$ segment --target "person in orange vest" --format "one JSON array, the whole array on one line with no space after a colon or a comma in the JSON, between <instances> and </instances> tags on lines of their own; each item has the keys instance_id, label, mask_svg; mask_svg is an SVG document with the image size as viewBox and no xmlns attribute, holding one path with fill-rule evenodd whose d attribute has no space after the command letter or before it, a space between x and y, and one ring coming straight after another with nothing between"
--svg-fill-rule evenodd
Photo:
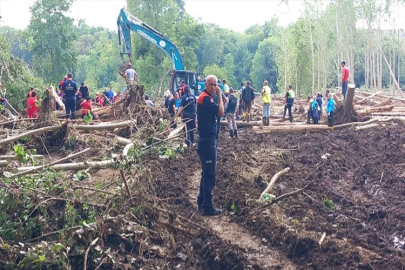
<instances>
[{"instance_id":1,"label":"person in orange vest","mask_svg":"<svg viewBox=\"0 0 405 270\"><path fill-rule=\"evenodd\" d=\"M37 94L35 91L32 91L30 96L27 101L27 110L28 118L37 118L38 116L38 108L36 104Z\"/></svg>"}]
</instances>

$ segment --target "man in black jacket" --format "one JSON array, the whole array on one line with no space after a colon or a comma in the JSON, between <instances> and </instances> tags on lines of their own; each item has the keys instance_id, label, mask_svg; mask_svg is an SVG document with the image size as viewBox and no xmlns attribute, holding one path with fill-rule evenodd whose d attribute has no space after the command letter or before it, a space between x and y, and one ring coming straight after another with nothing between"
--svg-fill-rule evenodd
<instances>
[{"instance_id":1,"label":"man in black jacket","mask_svg":"<svg viewBox=\"0 0 405 270\"><path fill-rule=\"evenodd\" d=\"M242 92L243 110L243 121L247 120L248 123L250 121L251 113L250 114L251 110L253 104L254 106L254 97L255 99L254 92L255 90L252 88L249 81L246 82L246 87L244 88Z\"/></svg>"}]
</instances>

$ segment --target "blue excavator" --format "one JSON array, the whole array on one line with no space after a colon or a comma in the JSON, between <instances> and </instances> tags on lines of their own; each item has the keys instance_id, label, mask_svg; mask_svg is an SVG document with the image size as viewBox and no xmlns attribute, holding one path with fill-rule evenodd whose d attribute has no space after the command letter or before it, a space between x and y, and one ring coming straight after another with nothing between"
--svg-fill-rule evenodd
<instances>
[{"instance_id":1,"label":"blue excavator","mask_svg":"<svg viewBox=\"0 0 405 270\"><path fill-rule=\"evenodd\" d=\"M119 43L121 46L123 40L125 44L121 53L121 58L123 62L119 69L119 73L124 76L125 71L128 67L128 64L132 62L131 30L147 40L165 52L168 57L172 60L173 66L170 76L170 89L173 94L180 86L182 81L185 81L190 88L194 90L194 93L197 97L204 89L204 74L197 74L194 72L186 70L178 49L168 37L160 33L149 25L130 14L123 9L122 8L117 19Z\"/></svg>"}]
</instances>

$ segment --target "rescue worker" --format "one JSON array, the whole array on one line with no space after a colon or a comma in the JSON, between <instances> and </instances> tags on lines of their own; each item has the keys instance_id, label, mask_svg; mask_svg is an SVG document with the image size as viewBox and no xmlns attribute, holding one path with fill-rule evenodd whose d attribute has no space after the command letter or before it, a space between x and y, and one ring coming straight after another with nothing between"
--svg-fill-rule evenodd
<instances>
[{"instance_id":1,"label":"rescue worker","mask_svg":"<svg viewBox=\"0 0 405 270\"><path fill-rule=\"evenodd\" d=\"M182 113L182 117L183 123L186 123L186 137L185 142L187 146L192 146L194 143L194 130L196 127L196 100L195 96L191 93L191 89L187 84L184 89L186 93L182 96L180 108L179 109Z\"/></svg>"},{"instance_id":2,"label":"rescue worker","mask_svg":"<svg viewBox=\"0 0 405 270\"><path fill-rule=\"evenodd\" d=\"M242 94L243 90L245 87L244 88L244 84L245 83L241 82L239 90L240 90L239 99L239 104L236 118L238 121L241 117L243 112L243 105Z\"/></svg>"},{"instance_id":3,"label":"rescue worker","mask_svg":"<svg viewBox=\"0 0 405 270\"><path fill-rule=\"evenodd\" d=\"M323 112L323 103L322 94L321 94L318 92L316 96L316 100L318 104L319 108L319 120L323 121L321 120L323 120L322 116L323 116L322 110Z\"/></svg>"},{"instance_id":4,"label":"rescue worker","mask_svg":"<svg viewBox=\"0 0 405 270\"><path fill-rule=\"evenodd\" d=\"M107 101L111 100L109 98L109 94L107 88L108 87L105 87L103 93L102 91L103 99L104 99L103 102L104 105L111 104Z\"/></svg>"},{"instance_id":5,"label":"rescue worker","mask_svg":"<svg viewBox=\"0 0 405 270\"><path fill-rule=\"evenodd\" d=\"M6 90L6 88L2 88L2 85L0 81L0 89L2 89L4 90L4 92L0 92L0 107L2 107L0 111L0 114L4 115L5 114L5 110L7 105Z\"/></svg>"},{"instance_id":6,"label":"rescue worker","mask_svg":"<svg viewBox=\"0 0 405 270\"><path fill-rule=\"evenodd\" d=\"M155 106L153 102L150 100L149 95L146 94L144 98L145 98L145 101L149 106L154 107Z\"/></svg>"},{"instance_id":7,"label":"rescue worker","mask_svg":"<svg viewBox=\"0 0 405 270\"><path fill-rule=\"evenodd\" d=\"M250 120L251 114L251 109L253 104L254 106L254 98L255 98L254 94L254 90L251 86L249 81L246 82L246 87L244 88L242 92L243 108L243 120L244 122L247 118L247 122L251 121Z\"/></svg>"},{"instance_id":8,"label":"rescue worker","mask_svg":"<svg viewBox=\"0 0 405 270\"><path fill-rule=\"evenodd\" d=\"M27 101L27 110L28 118L37 118L38 116L38 107L36 104L37 97L37 93L34 91L33 91Z\"/></svg>"},{"instance_id":9,"label":"rescue worker","mask_svg":"<svg viewBox=\"0 0 405 270\"><path fill-rule=\"evenodd\" d=\"M328 118L328 125L329 127L333 127L333 117L334 113L335 105L334 99L333 99L331 94L329 92L327 99L328 97L327 109L326 107Z\"/></svg>"},{"instance_id":10,"label":"rescue worker","mask_svg":"<svg viewBox=\"0 0 405 270\"><path fill-rule=\"evenodd\" d=\"M30 98L32 95L32 91L33 93L34 89L35 88L31 87L29 93L27 94L27 98Z\"/></svg>"},{"instance_id":11,"label":"rescue worker","mask_svg":"<svg viewBox=\"0 0 405 270\"><path fill-rule=\"evenodd\" d=\"M80 89L79 87L79 92L81 93L83 98L86 99L87 99L88 96L89 98L89 91L87 85L86 87L84 82L82 82L81 85Z\"/></svg>"},{"instance_id":12,"label":"rescue worker","mask_svg":"<svg viewBox=\"0 0 405 270\"><path fill-rule=\"evenodd\" d=\"M76 113L76 96L74 96L78 93L78 89L76 83L72 80L73 76L72 74L68 74L68 76L67 80L63 83L62 88L62 90L65 95L66 101L65 99L66 114L66 118L69 118L70 114L71 112L72 114L72 119L76 119L75 111Z\"/></svg>"},{"instance_id":13,"label":"rescue worker","mask_svg":"<svg viewBox=\"0 0 405 270\"><path fill-rule=\"evenodd\" d=\"M292 107L294 102L295 94L293 90L291 85L289 85L289 89L286 94L285 96L286 100L286 104L284 108L283 120L284 118L285 120L286 113L288 109L289 116L289 119L292 124L293 119L292 116Z\"/></svg>"},{"instance_id":14,"label":"rescue worker","mask_svg":"<svg viewBox=\"0 0 405 270\"><path fill-rule=\"evenodd\" d=\"M310 120L312 117L312 102L314 101L310 95L307 98L308 106L309 104L307 115L307 124L310 124Z\"/></svg>"},{"instance_id":15,"label":"rescue worker","mask_svg":"<svg viewBox=\"0 0 405 270\"><path fill-rule=\"evenodd\" d=\"M313 122L314 124L318 124L319 122L319 106L317 101L316 100L316 96L313 96L313 101L311 105L312 116Z\"/></svg>"},{"instance_id":16,"label":"rescue worker","mask_svg":"<svg viewBox=\"0 0 405 270\"><path fill-rule=\"evenodd\" d=\"M186 83L183 79L181 82L181 85L178 90L179 94L179 98L181 98L185 93L185 89Z\"/></svg>"},{"instance_id":17,"label":"rescue worker","mask_svg":"<svg viewBox=\"0 0 405 270\"><path fill-rule=\"evenodd\" d=\"M263 125L268 126L269 126L270 113L271 95L271 90L269 86L268 85L268 81L266 80L265 79L264 84L261 94L262 94L263 102Z\"/></svg>"},{"instance_id":18,"label":"rescue worker","mask_svg":"<svg viewBox=\"0 0 405 270\"><path fill-rule=\"evenodd\" d=\"M341 64L342 70L341 75L342 93L345 100L346 92L347 94L348 83L350 72L349 68L347 67L346 66L346 62L345 61L341 62Z\"/></svg>"},{"instance_id":19,"label":"rescue worker","mask_svg":"<svg viewBox=\"0 0 405 270\"><path fill-rule=\"evenodd\" d=\"M238 100L234 95L234 91L232 87L229 90L229 94L227 102L225 104L225 108L224 108L228 124L229 132L231 138L236 137L237 137L237 126L235 120L235 114L237 106L237 102Z\"/></svg>"},{"instance_id":20,"label":"rescue worker","mask_svg":"<svg viewBox=\"0 0 405 270\"><path fill-rule=\"evenodd\" d=\"M176 102L178 94L179 93L175 92L173 97L172 95L168 105L168 111L172 119L171 126L173 129L177 128L177 123L176 125L174 117L176 114L177 109L176 106Z\"/></svg>"},{"instance_id":21,"label":"rescue worker","mask_svg":"<svg viewBox=\"0 0 405 270\"><path fill-rule=\"evenodd\" d=\"M133 70L132 65L130 62L128 65L128 68L125 72L124 76L127 83L128 85L131 82L136 81L137 83L138 79L138 75L134 69Z\"/></svg>"},{"instance_id":22,"label":"rescue worker","mask_svg":"<svg viewBox=\"0 0 405 270\"><path fill-rule=\"evenodd\" d=\"M108 91L107 92L109 101L112 103L113 103L114 99L114 93L111 86L110 86Z\"/></svg>"},{"instance_id":23,"label":"rescue worker","mask_svg":"<svg viewBox=\"0 0 405 270\"><path fill-rule=\"evenodd\" d=\"M222 116L224 113L224 107L220 88L217 83L217 78L213 75L209 75L206 80L205 85L205 89L199 97L197 103L197 115L199 139L198 144L198 153L202 166L202 175L200 185L199 194L197 198L198 210L202 212L203 216L212 216L221 214L221 211L214 208L212 200L212 192L215 186L216 172L217 146L217 116ZM216 92L218 96L218 105L214 101L213 94Z\"/></svg>"},{"instance_id":24,"label":"rescue worker","mask_svg":"<svg viewBox=\"0 0 405 270\"><path fill-rule=\"evenodd\" d=\"M225 79L224 78L222 82L223 84L223 91L225 96L227 97L229 96L230 88Z\"/></svg>"},{"instance_id":25,"label":"rescue worker","mask_svg":"<svg viewBox=\"0 0 405 270\"><path fill-rule=\"evenodd\" d=\"M87 97L80 105L82 109L82 119L84 119L85 115L91 114L90 115L94 118L92 119L97 119L97 117L93 112L91 104L91 98L89 97Z\"/></svg>"}]
</instances>

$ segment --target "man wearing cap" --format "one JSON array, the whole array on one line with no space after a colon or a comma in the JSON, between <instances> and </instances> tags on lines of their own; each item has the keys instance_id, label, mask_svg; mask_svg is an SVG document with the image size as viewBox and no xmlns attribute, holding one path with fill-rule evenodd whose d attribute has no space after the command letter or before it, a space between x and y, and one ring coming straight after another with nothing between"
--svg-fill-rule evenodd
<instances>
[{"instance_id":1,"label":"man wearing cap","mask_svg":"<svg viewBox=\"0 0 405 270\"><path fill-rule=\"evenodd\" d=\"M83 98L86 99L87 99L88 96L89 98L89 91L87 85L86 87L84 82L82 82L79 91L82 95Z\"/></svg>"},{"instance_id":2,"label":"man wearing cap","mask_svg":"<svg viewBox=\"0 0 405 270\"><path fill-rule=\"evenodd\" d=\"M128 65L128 69L126 70L125 75L124 74L127 83L129 83L135 81L137 82L138 80L138 75L134 69L133 70L132 65L130 62Z\"/></svg>"},{"instance_id":3,"label":"man wearing cap","mask_svg":"<svg viewBox=\"0 0 405 270\"><path fill-rule=\"evenodd\" d=\"M342 70L341 74L342 92L344 99L345 97L347 92L348 84L349 77L350 71L348 67L346 67L346 63L344 60L341 64Z\"/></svg>"},{"instance_id":4,"label":"man wearing cap","mask_svg":"<svg viewBox=\"0 0 405 270\"><path fill-rule=\"evenodd\" d=\"M75 111L76 113L76 94L78 93L78 89L76 83L72 80L73 76L72 74L68 74L68 78L67 79L62 85L62 90L65 95L66 118L69 118L71 112L72 114L72 119L76 119Z\"/></svg>"},{"instance_id":5,"label":"man wearing cap","mask_svg":"<svg viewBox=\"0 0 405 270\"><path fill-rule=\"evenodd\" d=\"M205 89L199 97L197 101L197 114L199 138L198 145L198 153L202 166L202 175L200 185L199 194L197 198L198 210L201 211L204 216L212 216L221 214L221 211L214 208L212 200L212 192L215 186L216 176L217 143L217 116L220 116L224 114L224 108L221 90L218 86L217 81L217 77L213 75L209 75L206 80L205 85ZM213 93L217 93L218 99L218 104L214 103Z\"/></svg>"}]
</instances>

